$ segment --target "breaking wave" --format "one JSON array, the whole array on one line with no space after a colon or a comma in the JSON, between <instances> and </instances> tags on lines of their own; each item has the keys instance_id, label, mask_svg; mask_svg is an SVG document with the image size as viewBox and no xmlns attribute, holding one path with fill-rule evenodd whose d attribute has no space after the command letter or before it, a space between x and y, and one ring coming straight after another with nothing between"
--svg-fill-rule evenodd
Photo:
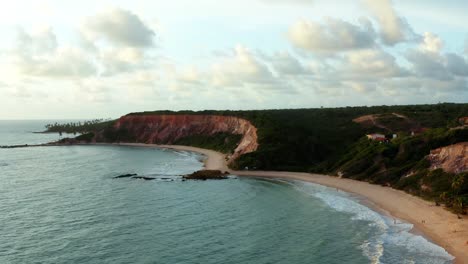
<instances>
[{"instance_id":1,"label":"breaking wave","mask_svg":"<svg viewBox=\"0 0 468 264\"><path fill-rule=\"evenodd\" d=\"M292 181L293 186L300 191L319 199L329 207L339 212L345 213L350 215L351 220L361 221L367 224L372 231L367 240L362 243L360 247L364 255L370 260L372 264L385 263L416 263L415 260L419 263L426 263L430 264L443 263L450 263L454 258L444 248L432 243L422 236L411 233L413 225L381 214L360 203L358 199L350 194L327 187L316 184L298 181Z\"/></svg>"}]
</instances>

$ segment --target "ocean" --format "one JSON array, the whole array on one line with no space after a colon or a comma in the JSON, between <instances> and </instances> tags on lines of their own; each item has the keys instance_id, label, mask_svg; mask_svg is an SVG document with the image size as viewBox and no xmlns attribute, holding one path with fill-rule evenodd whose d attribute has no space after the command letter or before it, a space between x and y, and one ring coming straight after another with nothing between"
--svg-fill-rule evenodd
<instances>
[{"instance_id":1,"label":"ocean","mask_svg":"<svg viewBox=\"0 0 468 264\"><path fill-rule=\"evenodd\" d=\"M0 263L165 263L169 264L250 263L254 264L281 263L295 264L348 263L452 263L453 258L443 249L419 235L411 233L412 225L399 220L395 224L393 219L371 209L360 202L360 198L335 189L305 182L232 177L221 181L182 181L180 176L202 168L202 156L190 152L121 146L64 146L60 147L37 147L0 150ZM58 134L32 134L51 121L0 121L0 145L37 144L59 139ZM152 181L113 177L128 173L158 178Z\"/></svg>"}]
</instances>

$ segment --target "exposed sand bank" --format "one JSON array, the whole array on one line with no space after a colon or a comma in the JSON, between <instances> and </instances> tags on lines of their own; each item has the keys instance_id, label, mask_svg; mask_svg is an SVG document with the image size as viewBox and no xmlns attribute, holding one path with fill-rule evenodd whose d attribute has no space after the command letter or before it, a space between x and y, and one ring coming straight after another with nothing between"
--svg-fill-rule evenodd
<instances>
[{"instance_id":1,"label":"exposed sand bank","mask_svg":"<svg viewBox=\"0 0 468 264\"><path fill-rule=\"evenodd\" d=\"M230 171L227 166L226 163L225 155L221 153L211 150L188 146L170 145L146 144L138 143L115 143L114 145L130 146L145 147L153 147L169 149L177 150L194 152L202 154L206 157L204 161L205 168L208 169L213 170Z\"/></svg>"}]
</instances>

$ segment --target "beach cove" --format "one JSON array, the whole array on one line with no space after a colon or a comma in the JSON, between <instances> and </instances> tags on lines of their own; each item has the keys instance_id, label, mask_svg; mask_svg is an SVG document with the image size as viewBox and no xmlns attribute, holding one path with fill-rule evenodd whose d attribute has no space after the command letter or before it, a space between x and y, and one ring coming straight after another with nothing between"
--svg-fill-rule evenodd
<instances>
[{"instance_id":1,"label":"beach cove","mask_svg":"<svg viewBox=\"0 0 468 264\"><path fill-rule=\"evenodd\" d=\"M116 145L165 148L199 153L205 156L204 164L206 169L228 171L230 174L242 177L274 178L281 179L296 180L314 183L334 188L357 195L367 200L366 202L380 210L386 212L393 217L406 221L414 225L415 229L421 232L431 240L440 246L444 248L455 257L455 263L468 263L468 224L466 216L460 219L454 214L446 210L442 207L435 206L433 202L429 202L401 191L390 188L354 180L316 174L292 172L260 171L239 171L231 170L227 167L225 155L216 151L187 146L164 145L129 143L121 143Z\"/></svg>"}]
</instances>

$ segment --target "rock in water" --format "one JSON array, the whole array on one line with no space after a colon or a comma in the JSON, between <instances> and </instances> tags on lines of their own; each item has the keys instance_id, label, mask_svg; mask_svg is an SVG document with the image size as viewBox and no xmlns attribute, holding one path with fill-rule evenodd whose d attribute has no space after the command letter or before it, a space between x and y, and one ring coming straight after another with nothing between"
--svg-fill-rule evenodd
<instances>
[{"instance_id":1,"label":"rock in water","mask_svg":"<svg viewBox=\"0 0 468 264\"><path fill-rule=\"evenodd\" d=\"M154 180L157 178L151 177L137 176L131 177L133 179L137 179L150 180Z\"/></svg>"},{"instance_id":2,"label":"rock in water","mask_svg":"<svg viewBox=\"0 0 468 264\"><path fill-rule=\"evenodd\" d=\"M125 175L121 175L114 177L114 179L121 178L127 178L137 176L137 174L123 174Z\"/></svg>"},{"instance_id":3,"label":"rock in water","mask_svg":"<svg viewBox=\"0 0 468 264\"><path fill-rule=\"evenodd\" d=\"M227 172L223 172L219 170L201 170L194 172L194 173L183 176L183 179L190 180L209 180L211 179L216 180L227 179L228 177L227 178L228 173Z\"/></svg>"}]
</instances>

